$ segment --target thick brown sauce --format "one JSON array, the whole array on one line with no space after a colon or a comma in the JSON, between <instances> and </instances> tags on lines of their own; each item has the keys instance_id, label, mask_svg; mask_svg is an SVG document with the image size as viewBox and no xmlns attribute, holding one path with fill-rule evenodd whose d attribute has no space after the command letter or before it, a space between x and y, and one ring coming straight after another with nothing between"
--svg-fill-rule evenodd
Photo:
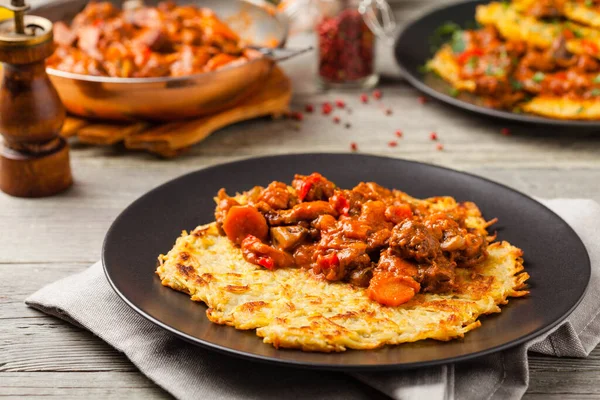
<instances>
[{"instance_id":1,"label":"thick brown sauce","mask_svg":"<svg viewBox=\"0 0 600 400\"><path fill-rule=\"evenodd\" d=\"M395 306L407 301L420 291L437 293L451 291L455 286L455 267L472 267L486 258L489 239L484 228L480 231L466 228L465 219L474 206L470 203L460 204L449 213L432 211L423 203L409 202L404 193L387 189L373 183L362 183L350 190L342 189L318 173L307 176L296 175L290 190L284 182L272 182L267 188L257 187L245 193L248 203L241 205L222 188L218 195L215 215L219 229L241 248L245 260L269 269L299 267L311 270L314 274L330 281L345 281L357 286L367 287L370 298L383 304Z\"/></svg>"}]
</instances>

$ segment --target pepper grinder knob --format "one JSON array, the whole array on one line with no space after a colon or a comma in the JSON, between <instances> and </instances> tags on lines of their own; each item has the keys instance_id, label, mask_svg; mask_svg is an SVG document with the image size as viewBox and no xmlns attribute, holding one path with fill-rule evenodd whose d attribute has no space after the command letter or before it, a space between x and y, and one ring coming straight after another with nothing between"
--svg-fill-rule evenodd
<instances>
[{"instance_id":1,"label":"pepper grinder knob","mask_svg":"<svg viewBox=\"0 0 600 400\"><path fill-rule=\"evenodd\" d=\"M48 19L23 14L29 7L21 0L11 0L10 5L5 2L0 1L0 6L10 9L14 12L14 19L0 23L0 59L3 69L3 76L0 85L0 133L4 139L0 150L0 189L11 195L21 197L41 197L53 195L66 189L72 184L68 144L58 135L67 114L61 101L45 70L45 61L54 51L52 24Z\"/></svg>"}]
</instances>

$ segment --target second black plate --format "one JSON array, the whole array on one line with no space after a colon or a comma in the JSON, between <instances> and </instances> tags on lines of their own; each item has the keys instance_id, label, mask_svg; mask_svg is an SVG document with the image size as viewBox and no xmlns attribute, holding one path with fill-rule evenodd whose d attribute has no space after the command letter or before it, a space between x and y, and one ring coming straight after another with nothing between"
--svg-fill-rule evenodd
<instances>
[{"instance_id":1,"label":"second black plate","mask_svg":"<svg viewBox=\"0 0 600 400\"><path fill-rule=\"evenodd\" d=\"M481 105L479 97L467 93L462 93L457 97L451 96L452 86L441 78L432 73L423 73L422 68L432 56L431 45L431 39L435 34L437 28L449 22L453 22L464 28L474 24L477 5L489 3L489 0L472 0L439 8L432 11L407 25L401 33L395 43L395 57L407 81L419 90L432 97L449 104L469 111L493 117L519 122L559 126L589 128L600 128L600 121L589 121L563 120L543 117L530 114L520 114L508 111L494 109Z\"/></svg>"},{"instance_id":2,"label":"second black plate","mask_svg":"<svg viewBox=\"0 0 600 400\"><path fill-rule=\"evenodd\" d=\"M184 339L209 348L259 361L324 369L371 369L410 368L468 359L514 346L547 331L564 319L580 301L590 279L590 265L587 253L580 239L564 221L543 205L509 188L475 176L435 166L397 159L349 154L302 154L249 159L200 170L170 181L139 198L119 216L108 231L103 248L103 262L108 279L116 291L132 308L151 321ZM525 267L530 275L531 295L513 300L499 314L482 318L482 327L466 334L465 339L446 342L428 341L387 347L370 351L348 351L336 354L313 353L294 350L277 349L263 342L253 331L241 331L211 323L205 315L206 306L190 301L189 296L163 286L155 273L158 254L168 252L183 229L189 230L214 220L214 196L222 186L230 193L246 190L256 185L266 185L274 180L290 182L295 173L308 174L319 171L341 187L352 187L362 181L373 181L390 188L397 188L417 197L449 195L460 201L470 200L476 202L487 219L497 217L498 239L508 241L524 250Z\"/></svg>"}]
</instances>

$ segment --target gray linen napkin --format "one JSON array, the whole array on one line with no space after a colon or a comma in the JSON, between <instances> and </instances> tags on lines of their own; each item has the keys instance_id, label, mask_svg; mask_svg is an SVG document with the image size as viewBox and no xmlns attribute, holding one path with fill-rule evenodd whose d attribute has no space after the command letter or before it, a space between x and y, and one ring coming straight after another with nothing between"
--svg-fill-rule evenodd
<instances>
[{"instance_id":1,"label":"gray linen napkin","mask_svg":"<svg viewBox=\"0 0 600 400\"><path fill-rule=\"evenodd\" d=\"M518 347L468 362L408 371L346 374L295 369L250 362L206 350L184 342L146 320L132 310L113 292L104 275L101 264L97 263L84 271L44 287L26 300L27 305L89 330L126 355L148 377L179 399L265 399L297 398L358 399L385 396L395 399L519 399L528 387L528 350L555 356L584 357L600 342L600 235L596 225L600 218L600 205L590 200L569 200L557 199L543 202L569 223L583 240L592 260L592 273L590 287L583 301L565 322L551 332Z\"/></svg>"}]
</instances>

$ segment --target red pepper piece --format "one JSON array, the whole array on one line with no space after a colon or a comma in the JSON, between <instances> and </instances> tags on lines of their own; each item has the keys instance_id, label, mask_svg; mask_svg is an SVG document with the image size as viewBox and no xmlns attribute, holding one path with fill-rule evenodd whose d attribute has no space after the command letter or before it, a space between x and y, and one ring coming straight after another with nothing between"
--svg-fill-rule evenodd
<instances>
[{"instance_id":1,"label":"red pepper piece","mask_svg":"<svg viewBox=\"0 0 600 400\"><path fill-rule=\"evenodd\" d=\"M358 150L358 146L356 142L352 142L350 145L350 147L352 151L356 151Z\"/></svg>"},{"instance_id":2,"label":"red pepper piece","mask_svg":"<svg viewBox=\"0 0 600 400\"><path fill-rule=\"evenodd\" d=\"M400 138L403 136L403 132L401 130L397 130L395 133L396 136Z\"/></svg>"},{"instance_id":3,"label":"red pepper piece","mask_svg":"<svg viewBox=\"0 0 600 400\"><path fill-rule=\"evenodd\" d=\"M323 256L319 257L318 263L321 268L324 269L330 269L338 265L339 265L339 259L336 253L330 253L330 254Z\"/></svg>"},{"instance_id":4,"label":"red pepper piece","mask_svg":"<svg viewBox=\"0 0 600 400\"><path fill-rule=\"evenodd\" d=\"M302 121L303 119L303 114L300 112L292 112L291 114L291 118L298 121Z\"/></svg>"},{"instance_id":5,"label":"red pepper piece","mask_svg":"<svg viewBox=\"0 0 600 400\"><path fill-rule=\"evenodd\" d=\"M439 143L436 146L436 150L441 151L445 148L444 147L443 144Z\"/></svg>"},{"instance_id":6,"label":"red pepper piece","mask_svg":"<svg viewBox=\"0 0 600 400\"><path fill-rule=\"evenodd\" d=\"M457 58L458 63L463 64L464 64L472 57L477 56L481 56L484 54L482 49L478 48L472 48L474 49L467 50L460 54Z\"/></svg>"},{"instance_id":7,"label":"red pepper piece","mask_svg":"<svg viewBox=\"0 0 600 400\"><path fill-rule=\"evenodd\" d=\"M403 205L398 206L394 209L394 213L396 217L400 220L402 220L410 218L414 215L409 205L405 204Z\"/></svg>"},{"instance_id":8,"label":"red pepper piece","mask_svg":"<svg viewBox=\"0 0 600 400\"><path fill-rule=\"evenodd\" d=\"M332 202L335 209L339 214L347 216L349 212L350 208L350 204L348 200L343 196L338 194L335 195L331 197L331 202Z\"/></svg>"},{"instance_id":9,"label":"red pepper piece","mask_svg":"<svg viewBox=\"0 0 600 400\"><path fill-rule=\"evenodd\" d=\"M419 95L418 100L420 104L424 104L428 102L427 97L423 96L420 96Z\"/></svg>"},{"instance_id":10,"label":"red pepper piece","mask_svg":"<svg viewBox=\"0 0 600 400\"><path fill-rule=\"evenodd\" d=\"M373 91L373 97L376 99L381 99L382 95L382 94L381 90L377 90L379 89Z\"/></svg>"},{"instance_id":11,"label":"red pepper piece","mask_svg":"<svg viewBox=\"0 0 600 400\"><path fill-rule=\"evenodd\" d=\"M397 141L390 141L389 143L388 141L388 146L391 147L395 147L399 144L398 143Z\"/></svg>"},{"instance_id":12,"label":"red pepper piece","mask_svg":"<svg viewBox=\"0 0 600 400\"><path fill-rule=\"evenodd\" d=\"M269 270L274 270L274 262L272 258L270 257L259 257L257 261L259 265Z\"/></svg>"},{"instance_id":13,"label":"red pepper piece","mask_svg":"<svg viewBox=\"0 0 600 400\"><path fill-rule=\"evenodd\" d=\"M341 100L336 100L335 103L338 108L345 108L345 102Z\"/></svg>"},{"instance_id":14,"label":"red pepper piece","mask_svg":"<svg viewBox=\"0 0 600 400\"><path fill-rule=\"evenodd\" d=\"M333 109L332 105L330 103L326 102L322 104L322 113L326 115L330 114Z\"/></svg>"},{"instance_id":15,"label":"red pepper piece","mask_svg":"<svg viewBox=\"0 0 600 400\"><path fill-rule=\"evenodd\" d=\"M505 136L510 136L511 132L510 133L510 129L506 128L502 128L501 130L501 134Z\"/></svg>"},{"instance_id":16,"label":"red pepper piece","mask_svg":"<svg viewBox=\"0 0 600 400\"><path fill-rule=\"evenodd\" d=\"M438 137L436 132L431 132L429 136L432 141L434 141L438 140Z\"/></svg>"},{"instance_id":17,"label":"red pepper piece","mask_svg":"<svg viewBox=\"0 0 600 400\"><path fill-rule=\"evenodd\" d=\"M305 199L313 185L321 179L322 177L321 175L317 173L313 173L305 178L300 191L299 195L299 199L302 201Z\"/></svg>"},{"instance_id":18,"label":"red pepper piece","mask_svg":"<svg viewBox=\"0 0 600 400\"><path fill-rule=\"evenodd\" d=\"M585 39L581 39L581 43L583 47L586 52L592 55L597 55L600 51L600 49L596 43L590 40Z\"/></svg>"},{"instance_id":19,"label":"red pepper piece","mask_svg":"<svg viewBox=\"0 0 600 400\"><path fill-rule=\"evenodd\" d=\"M361 94L360 99L362 103L368 103L368 98L367 94Z\"/></svg>"},{"instance_id":20,"label":"red pepper piece","mask_svg":"<svg viewBox=\"0 0 600 400\"><path fill-rule=\"evenodd\" d=\"M305 111L309 113L312 113L314 110L314 106L311 104L307 104L305 107Z\"/></svg>"},{"instance_id":21,"label":"red pepper piece","mask_svg":"<svg viewBox=\"0 0 600 400\"><path fill-rule=\"evenodd\" d=\"M573 32L569 29L564 29L562 33L565 39L569 40L574 38L575 36Z\"/></svg>"}]
</instances>

